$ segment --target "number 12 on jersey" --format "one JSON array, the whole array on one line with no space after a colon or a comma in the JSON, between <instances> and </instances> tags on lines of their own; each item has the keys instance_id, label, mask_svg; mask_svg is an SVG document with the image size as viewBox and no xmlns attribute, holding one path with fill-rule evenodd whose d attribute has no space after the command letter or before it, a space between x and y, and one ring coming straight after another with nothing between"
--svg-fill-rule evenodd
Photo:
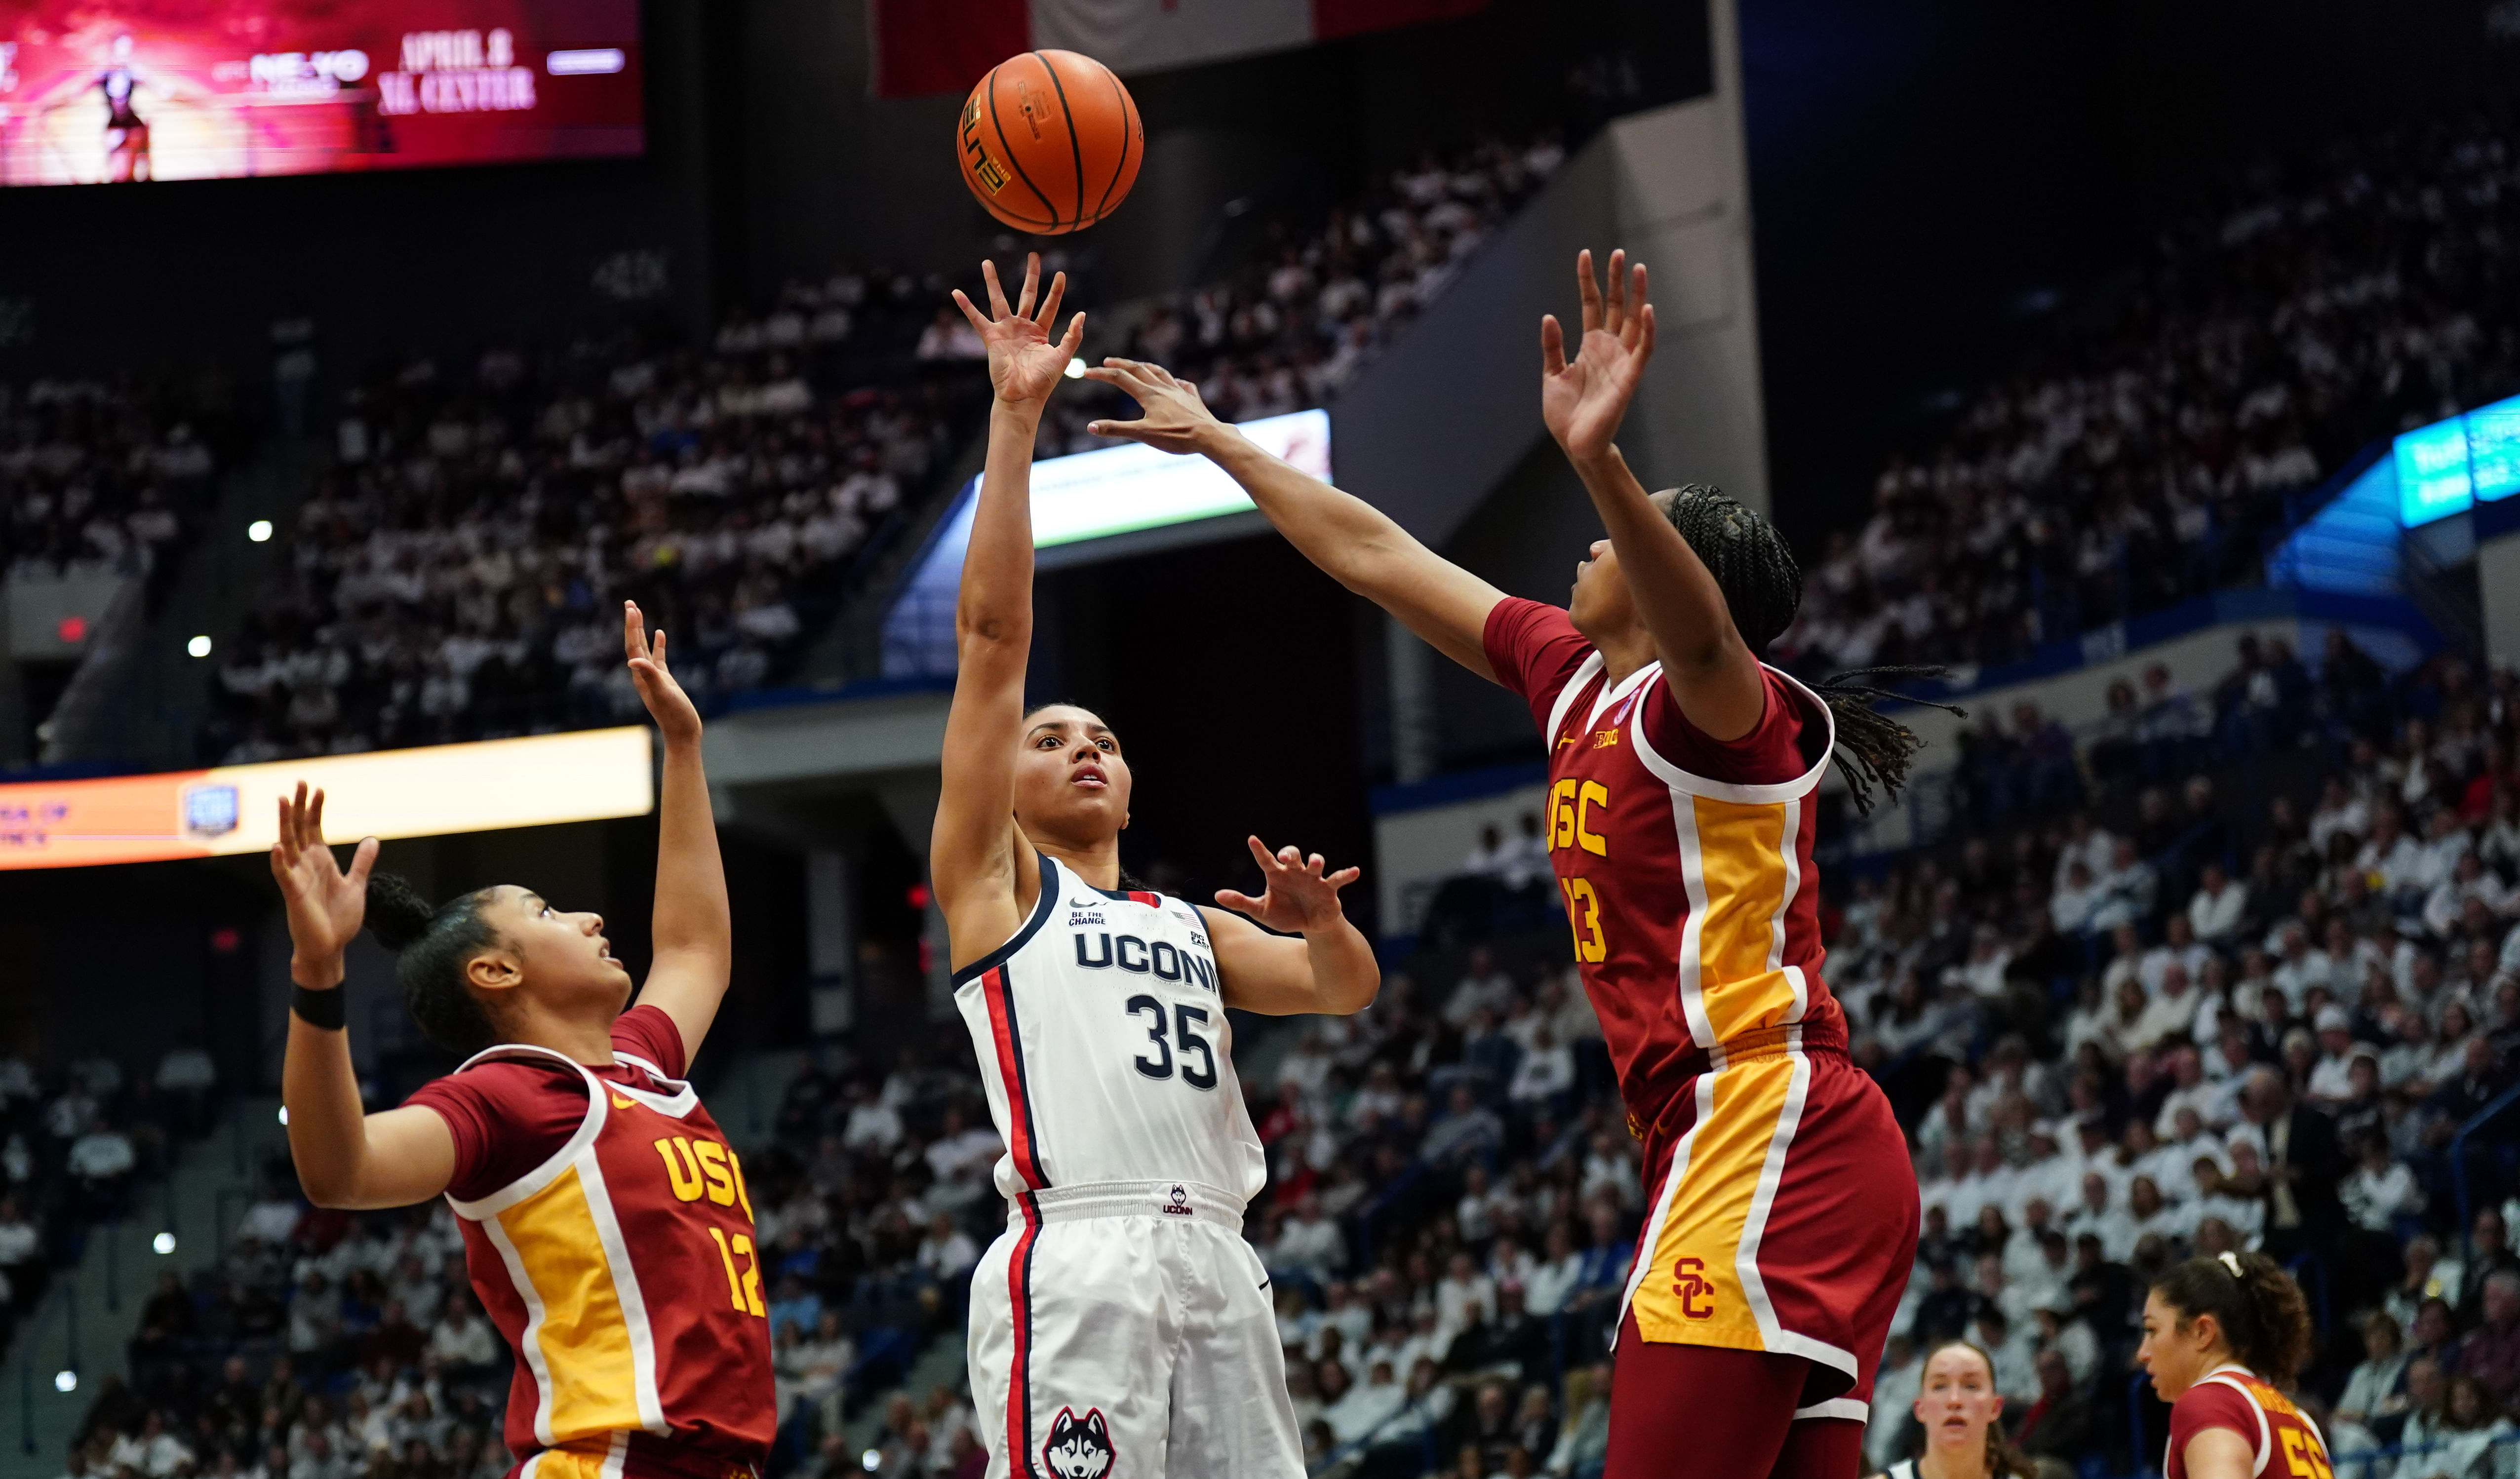
<instances>
[{"instance_id":1,"label":"number 12 on jersey","mask_svg":"<svg viewBox=\"0 0 2520 1479\"><path fill-rule=\"evenodd\" d=\"M1210 1019L1205 1008L1185 1004L1172 1004L1168 1014L1167 1004L1149 993L1131 997L1125 1007L1131 1017L1150 1014L1154 1023L1146 1033L1157 1055L1151 1058L1142 1054L1133 1059L1137 1071L1151 1079L1168 1079L1176 1074L1175 1043L1179 1050L1178 1073L1182 1081L1198 1091L1214 1090L1218 1083L1217 1065L1210 1041L1192 1030L1193 1022L1203 1029Z\"/></svg>"}]
</instances>

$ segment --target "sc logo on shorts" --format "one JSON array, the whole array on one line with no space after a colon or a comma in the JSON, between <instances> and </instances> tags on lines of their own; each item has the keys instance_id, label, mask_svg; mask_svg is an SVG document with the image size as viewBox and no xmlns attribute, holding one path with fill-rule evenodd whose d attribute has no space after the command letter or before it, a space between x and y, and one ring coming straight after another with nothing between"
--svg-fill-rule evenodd
<instances>
[{"instance_id":1,"label":"sc logo on shorts","mask_svg":"<svg viewBox=\"0 0 2520 1479\"><path fill-rule=\"evenodd\" d=\"M1713 1301L1715 1285L1703 1277L1704 1260L1684 1255L1675 1261L1673 1292L1680 1302L1681 1313L1687 1318L1701 1321L1709 1319L1716 1313Z\"/></svg>"}]
</instances>

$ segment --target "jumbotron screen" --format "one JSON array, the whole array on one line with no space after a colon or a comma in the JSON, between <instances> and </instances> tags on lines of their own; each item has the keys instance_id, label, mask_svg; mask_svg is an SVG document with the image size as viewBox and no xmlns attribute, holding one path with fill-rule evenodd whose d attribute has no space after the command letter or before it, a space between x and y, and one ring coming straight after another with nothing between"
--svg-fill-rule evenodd
<instances>
[{"instance_id":1,"label":"jumbotron screen","mask_svg":"<svg viewBox=\"0 0 2520 1479\"><path fill-rule=\"evenodd\" d=\"M0 0L0 185L56 185L337 172L641 153L644 140L638 0Z\"/></svg>"}]
</instances>

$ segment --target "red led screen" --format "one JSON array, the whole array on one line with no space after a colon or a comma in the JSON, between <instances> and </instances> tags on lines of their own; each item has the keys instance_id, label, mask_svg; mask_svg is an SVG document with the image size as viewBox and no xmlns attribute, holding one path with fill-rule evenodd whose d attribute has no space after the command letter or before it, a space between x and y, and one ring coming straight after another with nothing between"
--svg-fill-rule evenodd
<instances>
[{"instance_id":1,"label":"red led screen","mask_svg":"<svg viewBox=\"0 0 2520 1479\"><path fill-rule=\"evenodd\" d=\"M0 0L0 185L70 184L296 174L640 153L643 143L638 0Z\"/></svg>"}]
</instances>

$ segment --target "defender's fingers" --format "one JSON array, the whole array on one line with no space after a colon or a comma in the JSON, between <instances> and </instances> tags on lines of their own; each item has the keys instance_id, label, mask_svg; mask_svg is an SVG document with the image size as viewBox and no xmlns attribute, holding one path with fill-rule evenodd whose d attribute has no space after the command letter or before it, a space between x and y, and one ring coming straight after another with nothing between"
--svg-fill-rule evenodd
<instances>
[{"instance_id":1,"label":"defender's fingers","mask_svg":"<svg viewBox=\"0 0 2520 1479\"><path fill-rule=\"evenodd\" d=\"M1619 331L1626 315L1627 305L1625 274L1626 262L1624 248L1613 248L1605 275L1606 295L1603 327L1614 333Z\"/></svg>"},{"instance_id":2,"label":"defender's fingers","mask_svg":"<svg viewBox=\"0 0 2520 1479\"><path fill-rule=\"evenodd\" d=\"M1148 438L1149 426L1146 421L1141 420L1126 422L1094 421L1088 424L1087 430L1092 434L1143 442Z\"/></svg>"},{"instance_id":3,"label":"defender's fingers","mask_svg":"<svg viewBox=\"0 0 2520 1479\"><path fill-rule=\"evenodd\" d=\"M1642 320L1648 304L1646 297L1647 272L1643 264L1638 264L1632 269L1629 301L1631 309L1626 316L1622 326L1621 335L1623 344L1632 348L1640 341L1642 332Z\"/></svg>"},{"instance_id":4,"label":"defender's fingers","mask_svg":"<svg viewBox=\"0 0 2520 1479\"><path fill-rule=\"evenodd\" d=\"M1245 915L1256 915L1264 909L1264 902L1234 890L1218 890L1214 898L1218 905Z\"/></svg>"},{"instance_id":5,"label":"defender's fingers","mask_svg":"<svg viewBox=\"0 0 2520 1479\"><path fill-rule=\"evenodd\" d=\"M1071 358L1081 350L1086 315L1080 310L1071 320L1066 333L1060 341L1059 348Z\"/></svg>"},{"instance_id":6,"label":"defender's fingers","mask_svg":"<svg viewBox=\"0 0 2520 1479\"><path fill-rule=\"evenodd\" d=\"M311 847L320 847L325 845L322 824L326 793L320 786L313 791L312 805L307 819L307 844Z\"/></svg>"},{"instance_id":7,"label":"defender's fingers","mask_svg":"<svg viewBox=\"0 0 2520 1479\"><path fill-rule=\"evenodd\" d=\"M1642 329L1638 343L1644 356L1650 358L1655 342L1655 316L1652 304L1647 303L1639 315L1642 325Z\"/></svg>"},{"instance_id":8,"label":"defender's fingers","mask_svg":"<svg viewBox=\"0 0 2520 1479\"><path fill-rule=\"evenodd\" d=\"M1565 371L1565 359L1562 328L1554 316L1545 314L1541 326L1544 377L1552 379Z\"/></svg>"},{"instance_id":9,"label":"defender's fingers","mask_svg":"<svg viewBox=\"0 0 2520 1479\"><path fill-rule=\"evenodd\" d=\"M990 320L983 316L962 290L956 289L951 295L953 300L962 310L969 323L977 330L985 331L990 326Z\"/></svg>"},{"instance_id":10,"label":"defender's fingers","mask_svg":"<svg viewBox=\"0 0 2520 1479\"><path fill-rule=\"evenodd\" d=\"M1275 857L1256 834L1251 834L1246 837L1246 843L1252 855L1265 872L1273 867Z\"/></svg>"},{"instance_id":11,"label":"defender's fingers","mask_svg":"<svg viewBox=\"0 0 2520 1479\"><path fill-rule=\"evenodd\" d=\"M1009 316L1009 305L994 261L984 259L982 271L987 288L991 320L1001 320Z\"/></svg>"},{"instance_id":12,"label":"defender's fingers","mask_svg":"<svg viewBox=\"0 0 2520 1479\"><path fill-rule=\"evenodd\" d=\"M1361 877L1361 868L1351 866L1328 876L1325 881L1334 890L1344 887Z\"/></svg>"},{"instance_id":13,"label":"defender's fingers","mask_svg":"<svg viewBox=\"0 0 2520 1479\"><path fill-rule=\"evenodd\" d=\"M1066 290L1066 279L1062 270L1055 275L1036 320L1046 331L1056 325L1058 307Z\"/></svg>"},{"instance_id":14,"label":"defender's fingers","mask_svg":"<svg viewBox=\"0 0 2520 1479\"><path fill-rule=\"evenodd\" d=\"M1587 333L1600 325L1602 306L1600 290L1595 276L1592 254L1588 248L1579 252L1577 266L1582 310L1581 323Z\"/></svg>"},{"instance_id":15,"label":"defender's fingers","mask_svg":"<svg viewBox=\"0 0 2520 1479\"><path fill-rule=\"evenodd\" d=\"M277 839L275 845L276 867L293 868L298 853L295 847L290 801L287 797L277 798L278 814Z\"/></svg>"},{"instance_id":16,"label":"defender's fingers","mask_svg":"<svg viewBox=\"0 0 2520 1479\"><path fill-rule=\"evenodd\" d=\"M378 839L372 836L361 840L354 854L352 863L347 874L347 881L356 886L364 888L380 851L381 845Z\"/></svg>"}]
</instances>

